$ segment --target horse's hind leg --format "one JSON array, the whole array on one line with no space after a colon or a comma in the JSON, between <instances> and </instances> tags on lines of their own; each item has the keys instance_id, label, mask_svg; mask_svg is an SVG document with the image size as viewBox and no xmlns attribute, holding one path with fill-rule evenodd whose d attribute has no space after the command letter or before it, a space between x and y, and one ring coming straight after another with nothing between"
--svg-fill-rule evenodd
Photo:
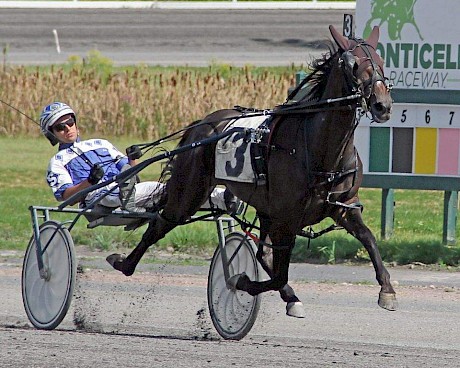
<instances>
[{"instance_id":1,"label":"horse's hind leg","mask_svg":"<svg viewBox=\"0 0 460 368\"><path fill-rule=\"evenodd\" d=\"M200 186L193 182L189 182L187 188L181 187L174 187L176 191L168 191L168 200L161 214L157 213L157 216L151 221L141 240L134 250L126 257L119 254L113 254L107 257L107 262L111 264L115 269L120 271L127 276L131 276L134 272L137 265L148 248L166 235L170 231L177 226L183 224L195 213L210 194L212 187L204 185ZM178 181L171 178L169 184ZM185 183L181 183L183 187Z\"/></svg>"},{"instance_id":2,"label":"horse's hind leg","mask_svg":"<svg viewBox=\"0 0 460 368\"><path fill-rule=\"evenodd\" d=\"M347 230L352 235L360 241L366 249L371 259L376 273L376 278L381 287L378 303L380 307L392 311L397 309L397 305L396 294L391 284L389 273L383 264L381 256L378 249L376 240L369 228L363 222L360 209L351 209L345 210L336 218L336 222Z\"/></svg>"},{"instance_id":3,"label":"horse's hind leg","mask_svg":"<svg viewBox=\"0 0 460 368\"><path fill-rule=\"evenodd\" d=\"M120 254L115 254L109 255L106 259L109 264L115 269L122 272L125 276L131 276L134 272L137 265L148 248L162 238L177 225L166 220L159 214L157 214L156 218L150 222L146 231L143 235L141 241L131 253L127 257Z\"/></svg>"},{"instance_id":4,"label":"horse's hind leg","mask_svg":"<svg viewBox=\"0 0 460 368\"><path fill-rule=\"evenodd\" d=\"M162 238L170 231L177 226L186 223L187 220L196 213L209 196L213 188L210 176L205 166L205 159L207 151L202 148L196 148L192 153L182 154L176 157L174 164L174 169L169 180L166 184L167 198L164 208L150 223L140 242L132 252L126 257L119 254L114 254L107 257L107 261L116 269L128 276L133 274L137 265L148 248Z\"/></svg>"},{"instance_id":5,"label":"horse's hind leg","mask_svg":"<svg viewBox=\"0 0 460 368\"><path fill-rule=\"evenodd\" d=\"M256 257L264 270L266 271L270 278L274 278L273 255L273 250L268 246L264 245L264 243L272 245L267 229L269 228L269 219L259 216L261 227L261 232L260 237L262 241L259 244ZM279 291L281 299L286 302L286 315L299 318L304 318L306 314L302 303L295 294L295 292L289 284L285 284Z\"/></svg>"}]
</instances>

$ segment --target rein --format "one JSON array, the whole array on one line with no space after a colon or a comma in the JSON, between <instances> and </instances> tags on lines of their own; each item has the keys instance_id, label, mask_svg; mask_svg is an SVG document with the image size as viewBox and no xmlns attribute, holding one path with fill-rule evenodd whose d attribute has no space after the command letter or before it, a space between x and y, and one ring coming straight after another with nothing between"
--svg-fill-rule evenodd
<instances>
[{"instance_id":1,"label":"rein","mask_svg":"<svg viewBox=\"0 0 460 368\"><path fill-rule=\"evenodd\" d=\"M338 110L345 109L352 110L353 106L348 105L330 106L338 103L359 100L363 98L362 92L357 92L357 93L347 96L335 98L330 98L317 101L309 101L302 103L298 103L294 105L282 105L279 110L274 110L269 114L274 115L283 115L294 114L309 113L326 111L331 110ZM321 108L317 106L325 106Z\"/></svg>"},{"instance_id":2,"label":"rein","mask_svg":"<svg viewBox=\"0 0 460 368\"><path fill-rule=\"evenodd\" d=\"M237 106L233 107L238 111L243 112L241 114L224 118L220 118L213 121L201 121L199 120L184 128L170 134L156 141L148 143L142 143L133 145L130 147L137 147L145 151L144 154L155 147L168 141L174 139L174 137L191 129L204 125L214 124L219 122L235 120L243 118L265 116L282 116L298 114L313 113L334 110L345 110L350 111L359 104L354 106L348 105L333 106L337 103L360 100L362 105L363 97L362 93L358 92L351 95L342 97L332 98L316 101L310 101L293 105L281 105L279 109L271 110L262 110Z\"/></svg>"},{"instance_id":3,"label":"rein","mask_svg":"<svg viewBox=\"0 0 460 368\"><path fill-rule=\"evenodd\" d=\"M350 141L363 115L368 112L366 100L370 98L375 93L374 88L376 82L381 81L386 85L384 76L378 70L380 67L374 60L367 47L373 47L360 39L353 39L357 43L352 49L345 51L339 61L340 66L344 69L345 82L349 89L356 94L342 98L343 99L351 99L353 96L360 99L363 112L355 115L353 126L347 132L343 140L339 154L333 167L338 168L343 157L344 152ZM362 209L360 202L348 204L331 198L336 195L340 196L348 192L354 187L358 169L358 154L356 148L354 148L354 168L346 169L347 163L344 164L342 169L325 172L319 171L310 172L317 177L325 177L325 180L315 184L314 186L318 186L331 184L331 187L328 191L326 199L327 204L335 205L347 209L354 209L358 208ZM372 77L360 83L355 74L350 75L345 68L348 68L347 61L352 54L353 60L355 55L352 53L359 47L365 55L365 61L359 64L355 72L359 76L363 69L363 65L366 66L366 61L371 63L372 68ZM348 189L341 191L334 191L334 187L338 184L341 179L353 173L353 180L351 185ZM370 85L369 94L364 92ZM354 108L359 107L355 105Z\"/></svg>"}]
</instances>

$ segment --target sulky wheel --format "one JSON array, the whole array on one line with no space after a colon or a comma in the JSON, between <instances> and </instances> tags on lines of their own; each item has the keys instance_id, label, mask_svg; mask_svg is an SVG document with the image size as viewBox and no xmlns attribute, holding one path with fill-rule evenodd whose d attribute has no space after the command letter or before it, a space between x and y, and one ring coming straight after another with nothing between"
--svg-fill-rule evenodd
<instances>
[{"instance_id":1,"label":"sulky wheel","mask_svg":"<svg viewBox=\"0 0 460 368\"><path fill-rule=\"evenodd\" d=\"M218 333L225 339L239 340L246 336L253 326L257 317L260 305L261 296L252 296L246 292L235 290L228 288L225 280L221 247L217 247L212 259L209 272L207 292L209 309L212 321ZM259 269L254 250L255 247L253 241L241 233L233 232L228 235L225 239L225 251L228 262L229 277L238 274L245 273L252 281L259 281Z\"/></svg>"},{"instance_id":2,"label":"sulky wheel","mask_svg":"<svg viewBox=\"0 0 460 368\"><path fill-rule=\"evenodd\" d=\"M22 273L22 293L25 310L30 321L36 328L50 330L56 328L64 318L70 306L76 277L76 262L73 241L69 232L61 223L54 221L46 221L39 227L39 236L42 249L42 256L45 272L44 277L40 276L36 249L37 245L34 236L32 236L25 254Z\"/></svg>"}]
</instances>

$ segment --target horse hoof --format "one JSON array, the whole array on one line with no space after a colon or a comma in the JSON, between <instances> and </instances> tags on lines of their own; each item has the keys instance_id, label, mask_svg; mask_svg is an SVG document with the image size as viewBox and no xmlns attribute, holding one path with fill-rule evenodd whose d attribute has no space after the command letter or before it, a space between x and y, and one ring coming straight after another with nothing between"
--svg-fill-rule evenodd
<instances>
[{"instance_id":1,"label":"horse hoof","mask_svg":"<svg viewBox=\"0 0 460 368\"><path fill-rule=\"evenodd\" d=\"M291 302L287 303L286 310L286 314L289 316L299 318L304 318L306 317L306 313L303 306L303 303L299 301L295 302Z\"/></svg>"},{"instance_id":2,"label":"horse hoof","mask_svg":"<svg viewBox=\"0 0 460 368\"><path fill-rule=\"evenodd\" d=\"M226 283L228 289L234 291L238 290L237 288L237 284L241 277L245 276L247 275L243 272L244 273L234 275L229 278Z\"/></svg>"},{"instance_id":3,"label":"horse hoof","mask_svg":"<svg viewBox=\"0 0 460 368\"><path fill-rule=\"evenodd\" d=\"M125 259L126 259L126 255L122 254L113 254L106 257L106 261L116 270L123 272L122 266Z\"/></svg>"},{"instance_id":4,"label":"horse hoof","mask_svg":"<svg viewBox=\"0 0 460 368\"><path fill-rule=\"evenodd\" d=\"M382 308L386 309L390 311L394 311L397 310L398 304L396 298L396 294L394 293L390 293L380 292L379 294L378 305Z\"/></svg>"}]
</instances>

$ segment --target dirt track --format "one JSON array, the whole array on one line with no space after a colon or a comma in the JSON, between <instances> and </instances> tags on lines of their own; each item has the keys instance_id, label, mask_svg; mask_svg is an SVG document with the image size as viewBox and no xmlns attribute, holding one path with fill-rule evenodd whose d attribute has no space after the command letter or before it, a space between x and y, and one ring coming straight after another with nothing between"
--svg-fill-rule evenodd
<instances>
[{"instance_id":1,"label":"dirt track","mask_svg":"<svg viewBox=\"0 0 460 368\"><path fill-rule=\"evenodd\" d=\"M293 366L314 367L322 366L377 367L430 367L457 366L460 353L460 289L446 282L443 286L438 280L456 279L458 274L431 272L420 273L428 283L420 286L400 285L397 289L400 308L398 312L388 312L379 308L376 302L379 289L374 283L361 285L342 282L293 282L294 287L306 306L307 319L295 319L284 316L284 305L275 292L264 295L260 312L254 328L246 338L239 342L224 341L216 334L209 317L206 300L206 267L191 267L189 273L177 273L177 269L166 262L161 265L143 265L142 270L129 279L108 269L89 268L79 275L72 306L62 324L55 331L41 331L31 328L22 306L19 262L8 261L0 265L0 292L3 297L0 301L0 344L1 367L111 367L115 364L128 367L209 367L247 366L282 367ZM371 268L346 268L350 274L364 272L372 274ZM331 280L337 268L326 268L331 274L322 278Z\"/></svg>"}]
</instances>

